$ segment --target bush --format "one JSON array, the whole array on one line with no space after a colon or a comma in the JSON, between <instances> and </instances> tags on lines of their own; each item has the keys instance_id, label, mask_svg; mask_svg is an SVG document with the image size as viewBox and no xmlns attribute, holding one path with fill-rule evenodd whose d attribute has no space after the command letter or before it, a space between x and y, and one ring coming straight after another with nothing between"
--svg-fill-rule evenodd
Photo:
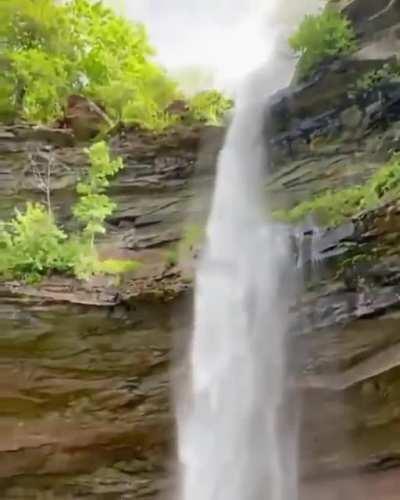
<instances>
[{"instance_id":1,"label":"bush","mask_svg":"<svg viewBox=\"0 0 400 500\"><path fill-rule=\"evenodd\" d=\"M321 15L307 15L302 22L296 33L289 40L290 45L300 57L299 66L300 76L304 78L311 72L317 68L320 63L326 59L347 54L354 50L356 46L355 37L355 33L349 20L345 18L342 14L330 9L326 9Z\"/></svg>"},{"instance_id":2,"label":"bush","mask_svg":"<svg viewBox=\"0 0 400 500\"><path fill-rule=\"evenodd\" d=\"M190 100L189 107L190 113L195 121L201 121L211 125L220 125L223 118L227 111L233 107L233 101L225 97L219 92L215 90L207 90L197 94Z\"/></svg>"}]
</instances>

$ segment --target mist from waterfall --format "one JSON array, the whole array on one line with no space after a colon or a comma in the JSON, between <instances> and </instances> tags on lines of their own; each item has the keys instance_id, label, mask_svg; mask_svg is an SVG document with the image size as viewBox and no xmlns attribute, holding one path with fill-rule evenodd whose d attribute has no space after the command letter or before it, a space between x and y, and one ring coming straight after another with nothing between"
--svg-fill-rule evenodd
<instances>
[{"instance_id":1,"label":"mist from waterfall","mask_svg":"<svg viewBox=\"0 0 400 500\"><path fill-rule=\"evenodd\" d=\"M156 57L180 83L184 90L190 93L212 86L230 92L234 91L245 75L261 66L264 62L271 49L271 35L277 25L285 26L290 29L305 13L316 11L325 0L151 0L104 0L132 19L143 21L149 33L151 42L156 48Z\"/></svg>"},{"instance_id":2,"label":"mist from waterfall","mask_svg":"<svg viewBox=\"0 0 400 500\"><path fill-rule=\"evenodd\" d=\"M195 294L195 318L190 354L190 378L185 396L181 398L177 411L179 460L182 467L180 500L297 500L296 441L294 429L282 431L282 407L285 391L285 338L288 327L291 269L296 266L289 259L289 245L286 232L268 220L268 207L264 188L267 153L264 148L265 140L263 136L268 97L276 90L288 84L296 64L284 41L295 19L276 8L270 28L270 58L264 66L247 78L237 96L234 116L218 161L218 170L213 202L206 232L206 241L197 271Z\"/></svg>"}]
</instances>

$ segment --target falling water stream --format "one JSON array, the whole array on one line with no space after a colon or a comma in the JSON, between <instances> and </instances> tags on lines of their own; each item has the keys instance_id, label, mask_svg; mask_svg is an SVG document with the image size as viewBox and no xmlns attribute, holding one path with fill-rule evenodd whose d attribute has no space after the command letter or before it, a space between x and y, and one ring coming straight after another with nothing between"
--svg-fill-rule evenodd
<instances>
[{"instance_id":1,"label":"falling water stream","mask_svg":"<svg viewBox=\"0 0 400 500\"><path fill-rule=\"evenodd\" d=\"M207 241L197 274L194 333L191 356L192 380L192 399L179 421L180 440L179 445L180 460L184 465L182 496L184 500L263 500L267 491L269 500L287 500L295 472L286 470L284 452L278 430L280 406L282 402L284 374L284 340L287 327L287 306L284 285L289 264L285 234L276 226L267 223L263 185L266 160L263 146L262 129L265 106L265 95L256 96L260 86L256 78L237 103L235 115L218 162L218 173L212 210L207 229Z\"/></svg>"},{"instance_id":2,"label":"falling water stream","mask_svg":"<svg viewBox=\"0 0 400 500\"><path fill-rule=\"evenodd\" d=\"M295 432L281 431L281 412L285 389L285 335L288 328L288 307L291 267L287 237L280 227L268 221L268 207L264 189L267 160L263 135L268 98L274 91L288 83L293 73L294 62L277 31L271 33L271 55L266 66L248 78L237 98L234 116L218 161L218 171L213 202L207 228L205 245L197 271L194 329L190 355L191 374L188 393L178 406L178 444L179 458L182 465L181 500L297 500Z\"/></svg>"}]
</instances>

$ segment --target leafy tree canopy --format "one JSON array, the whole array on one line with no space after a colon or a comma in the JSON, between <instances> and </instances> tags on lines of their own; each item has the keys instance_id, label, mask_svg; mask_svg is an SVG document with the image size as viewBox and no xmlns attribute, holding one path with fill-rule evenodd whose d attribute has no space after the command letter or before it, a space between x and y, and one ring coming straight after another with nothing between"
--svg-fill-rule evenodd
<instances>
[{"instance_id":1,"label":"leafy tree canopy","mask_svg":"<svg viewBox=\"0 0 400 500\"><path fill-rule=\"evenodd\" d=\"M21 116L30 121L49 122L60 116L68 96L72 94L80 94L93 99L104 106L112 118L130 123L136 123L151 129L161 129L172 123L173 119L167 112L168 105L179 96L177 85L153 59L154 52L143 25L123 18L101 2L93 2L89 0L72 0L62 3L55 0L0 0L0 106L0 117Z\"/></svg>"},{"instance_id":2,"label":"leafy tree canopy","mask_svg":"<svg viewBox=\"0 0 400 500\"><path fill-rule=\"evenodd\" d=\"M299 67L301 77L305 78L313 71L318 68L319 64L326 59L348 54L356 48L356 35L350 21L343 15L335 10L328 8L319 15L306 15L295 34L290 38L289 43L296 53L300 56Z\"/></svg>"}]
</instances>

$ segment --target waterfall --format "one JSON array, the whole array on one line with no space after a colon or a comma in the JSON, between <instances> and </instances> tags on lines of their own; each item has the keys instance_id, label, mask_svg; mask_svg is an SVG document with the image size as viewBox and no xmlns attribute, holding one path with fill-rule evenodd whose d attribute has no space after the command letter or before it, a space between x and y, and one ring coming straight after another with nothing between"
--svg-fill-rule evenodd
<instances>
[{"instance_id":1,"label":"waterfall","mask_svg":"<svg viewBox=\"0 0 400 500\"><path fill-rule=\"evenodd\" d=\"M265 189L265 167L268 163L263 134L268 98L274 91L288 83L294 70L294 63L276 31L271 33L271 56L267 65L249 78L237 97L234 116L218 161L218 170L213 202L206 232L206 241L197 271L195 294L195 320L190 352L190 374L186 396L178 406L178 453L182 467L180 500L296 500L296 439L282 423L282 407L285 389L285 337L287 332L291 267L288 234L269 220Z\"/></svg>"}]
</instances>

